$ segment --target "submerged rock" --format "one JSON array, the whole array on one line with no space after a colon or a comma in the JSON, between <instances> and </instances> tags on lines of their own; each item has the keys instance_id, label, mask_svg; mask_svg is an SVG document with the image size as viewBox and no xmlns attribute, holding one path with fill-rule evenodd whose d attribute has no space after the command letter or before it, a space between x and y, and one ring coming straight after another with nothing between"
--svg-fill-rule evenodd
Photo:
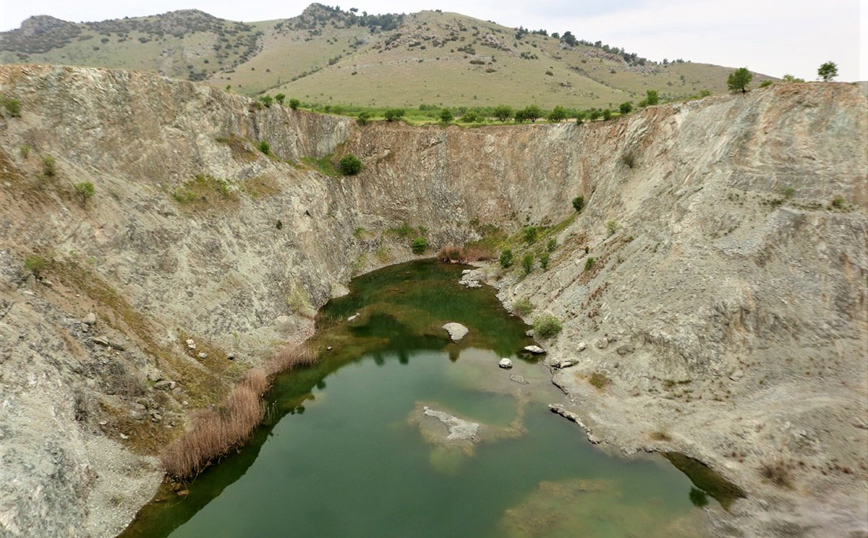
<instances>
[{"instance_id":1,"label":"submerged rock","mask_svg":"<svg viewBox=\"0 0 868 538\"><path fill-rule=\"evenodd\" d=\"M442 328L446 330L449 334L450 338L455 342L460 341L463 337L467 335L469 331L468 328L458 323L452 322L445 324Z\"/></svg>"},{"instance_id":2,"label":"submerged rock","mask_svg":"<svg viewBox=\"0 0 868 538\"><path fill-rule=\"evenodd\" d=\"M433 409L427 406L423 406L422 411L423 414L437 419L449 430L445 440L452 441L475 441L479 428L479 424L461 419L445 412Z\"/></svg>"}]
</instances>

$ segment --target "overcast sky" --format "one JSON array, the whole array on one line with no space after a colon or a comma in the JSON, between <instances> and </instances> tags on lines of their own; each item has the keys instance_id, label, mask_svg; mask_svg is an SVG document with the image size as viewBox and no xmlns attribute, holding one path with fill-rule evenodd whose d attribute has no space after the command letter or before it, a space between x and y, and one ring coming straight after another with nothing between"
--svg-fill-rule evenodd
<instances>
[{"instance_id":1,"label":"overcast sky","mask_svg":"<svg viewBox=\"0 0 868 538\"><path fill-rule=\"evenodd\" d=\"M536 0L532 2L508 0L410 0L401 2L386 0L359 0L340 5L344 10L354 7L370 13L413 12L430 9L456 12L513 27L544 28L550 32L571 31L577 38L608 43L657 61L676 58L735 67L748 66L751 70L779 77L787 73L809 80L815 80L817 67L830 59L839 65L840 81L868 80L868 0ZM0 0L0 30L16 28L30 15L45 14L76 22L157 14L179 9L196 8L223 18L248 22L297 16L311 2L294 0L243 2L232 0L41 0L27 2Z\"/></svg>"}]
</instances>

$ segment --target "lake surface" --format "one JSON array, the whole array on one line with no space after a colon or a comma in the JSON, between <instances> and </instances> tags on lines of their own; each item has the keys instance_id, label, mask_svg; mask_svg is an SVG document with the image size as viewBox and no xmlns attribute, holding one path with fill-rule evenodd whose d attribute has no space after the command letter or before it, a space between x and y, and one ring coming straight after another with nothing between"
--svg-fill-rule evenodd
<instances>
[{"instance_id":1,"label":"lake surface","mask_svg":"<svg viewBox=\"0 0 868 538\"><path fill-rule=\"evenodd\" d=\"M210 537L389 538L582 537L589 538L697 536L703 517L697 506L709 501L685 476L662 458L626 459L608 456L587 441L581 428L549 411L546 404L564 401L544 366L518 353L529 343L523 323L503 310L490 288L468 290L457 284L462 267L416 262L388 268L354 279L350 295L333 301L320 312L315 345L323 350L319 366L280 376L271 395L270 421L259 430L249 445L199 476L184 498L171 494L145 507L123 536L190 538ZM449 440L447 424L452 418L479 426L471 440ZM459 344L452 343L442 325L451 321L465 324L471 331ZM498 369L500 357L512 357L513 370Z\"/></svg>"}]
</instances>

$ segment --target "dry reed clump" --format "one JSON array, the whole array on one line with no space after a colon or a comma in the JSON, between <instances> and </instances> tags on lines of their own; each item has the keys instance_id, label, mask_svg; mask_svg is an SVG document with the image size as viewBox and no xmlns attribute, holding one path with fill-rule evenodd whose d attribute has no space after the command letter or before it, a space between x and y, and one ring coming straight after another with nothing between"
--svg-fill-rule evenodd
<instances>
[{"instance_id":1,"label":"dry reed clump","mask_svg":"<svg viewBox=\"0 0 868 538\"><path fill-rule=\"evenodd\" d=\"M487 260L494 258L494 252L490 249L482 245L473 245L458 247L450 244L441 248L437 255L437 259L443 263L462 263Z\"/></svg>"},{"instance_id":2,"label":"dry reed clump","mask_svg":"<svg viewBox=\"0 0 868 538\"><path fill-rule=\"evenodd\" d=\"M310 366L315 364L318 360L316 353L307 346L298 346L294 347L286 347L279 352L269 361L268 368L269 375L271 375L290 370L303 366Z\"/></svg>"},{"instance_id":3,"label":"dry reed clump","mask_svg":"<svg viewBox=\"0 0 868 538\"><path fill-rule=\"evenodd\" d=\"M195 477L204 469L232 449L247 441L257 426L262 422L266 411L263 396L270 387L270 377L280 372L294 369L301 366L309 366L317 363L317 355L306 346L284 348L270 360L266 370L251 369L242 381L234 388L221 407L199 411L193 419L193 427L165 450L161 456L162 465L167 475L178 480L185 480Z\"/></svg>"},{"instance_id":4,"label":"dry reed clump","mask_svg":"<svg viewBox=\"0 0 868 538\"><path fill-rule=\"evenodd\" d=\"M193 419L193 428L167 448L161 456L161 461L167 475L179 480L185 480L196 476L205 468L232 448L246 441L264 417L265 407L262 396L269 386L267 375L261 370L255 369L250 371L243 381L234 388L221 407L199 411Z\"/></svg>"}]
</instances>

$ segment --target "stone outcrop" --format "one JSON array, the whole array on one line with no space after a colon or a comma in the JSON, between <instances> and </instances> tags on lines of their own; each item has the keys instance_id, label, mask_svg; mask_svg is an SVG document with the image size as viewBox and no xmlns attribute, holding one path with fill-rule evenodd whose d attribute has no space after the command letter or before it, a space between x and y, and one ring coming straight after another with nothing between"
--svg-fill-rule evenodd
<instances>
[{"instance_id":1,"label":"stone outcrop","mask_svg":"<svg viewBox=\"0 0 868 538\"><path fill-rule=\"evenodd\" d=\"M865 530L868 457L866 338L868 207L868 104L858 88L845 84L788 84L736 95L654 107L605 123L445 128L376 123L362 128L347 118L258 106L242 96L146 73L36 66L1 66L0 93L23 103L21 117L0 119L0 467L0 535L111 536L123 527L160 481L154 455L183 428L188 411L220 401L240 370L258 365L278 341L298 342L312 331L311 315L357 273L412 258L409 246L385 231L405 223L426 226L432 249L478 238L487 224L513 234L526 224L553 225L573 216L572 198L584 195L585 210L561 230L547 270L524 277L492 267L474 274L495 276L505 303L524 296L562 320L563 332L546 343L552 357L582 356L579 362L552 375L575 405L555 411L580 423L594 439L624 450L677 450L704 462L749 492L730 514L713 514L720 536L781 536L789 528L808 536L844 535ZM364 164L358 177L330 178L302 160L346 152L357 154ZM765 478L763 469L781 462L794 488L781 488ZM85 202L74 195L72 184L92 181L96 195ZM36 279L24 263L34 255L47 261ZM599 389L587 380L602 374L611 382ZM46 157L55 159L56 173L45 174ZM256 149L267 140L271 156Z\"/></svg>"}]
</instances>

